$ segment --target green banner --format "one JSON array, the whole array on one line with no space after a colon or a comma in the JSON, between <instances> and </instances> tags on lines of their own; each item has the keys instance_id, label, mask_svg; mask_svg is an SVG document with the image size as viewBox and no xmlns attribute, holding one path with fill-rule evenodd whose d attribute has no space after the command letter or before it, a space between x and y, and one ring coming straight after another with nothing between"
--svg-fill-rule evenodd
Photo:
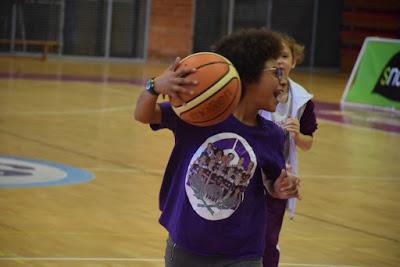
<instances>
[{"instance_id":1,"label":"green banner","mask_svg":"<svg viewBox=\"0 0 400 267\"><path fill-rule=\"evenodd\" d=\"M400 40L377 38L367 38L364 43L346 88L342 101L346 104L353 104L363 106L379 107L390 110L400 110Z\"/></svg>"}]
</instances>

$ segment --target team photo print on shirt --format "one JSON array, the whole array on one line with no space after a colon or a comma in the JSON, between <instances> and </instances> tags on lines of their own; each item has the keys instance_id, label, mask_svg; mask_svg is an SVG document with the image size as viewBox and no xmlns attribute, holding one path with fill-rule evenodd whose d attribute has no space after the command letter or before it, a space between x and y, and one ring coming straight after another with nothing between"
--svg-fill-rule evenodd
<instances>
[{"instance_id":1,"label":"team photo print on shirt","mask_svg":"<svg viewBox=\"0 0 400 267\"><path fill-rule=\"evenodd\" d=\"M197 150L193 156L188 169L185 182L186 193L193 209L200 217L210 220L219 220L227 218L232 215L244 199L244 193L253 175L256 168L256 158L253 150L244 138L234 133L221 133L208 138Z\"/></svg>"}]
</instances>

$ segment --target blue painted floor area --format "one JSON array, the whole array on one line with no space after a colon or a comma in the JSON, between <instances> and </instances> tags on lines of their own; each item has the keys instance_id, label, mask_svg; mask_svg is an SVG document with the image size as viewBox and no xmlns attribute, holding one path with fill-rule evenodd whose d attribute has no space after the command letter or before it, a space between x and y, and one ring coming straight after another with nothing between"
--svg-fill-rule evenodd
<instances>
[{"instance_id":1,"label":"blue painted floor area","mask_svg":"<svg viewBox=\"0 0 400 267\"><path fill-rule=\"evenodd\" d=\"M40 160L35 160L26 158L10 156L0 156L0 188L28 187L47 186L74 184L86 182L94 178L94 174L88 171L63 164Z\"/></svg>"}]
</instances>

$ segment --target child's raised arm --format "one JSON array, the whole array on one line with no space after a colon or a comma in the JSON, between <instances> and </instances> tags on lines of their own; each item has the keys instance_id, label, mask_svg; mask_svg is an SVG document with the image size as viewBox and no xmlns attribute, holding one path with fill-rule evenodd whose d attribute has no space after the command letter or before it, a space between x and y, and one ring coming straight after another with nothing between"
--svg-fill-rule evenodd
<instances>
[{"instance_id":1,"label":"child's raised arm","mask_svg":"<svg viewBox=\"0 0 400 267\"><path fill-rule=\"evenodd\" d=\"M135 120L145 123L154 123L156 124L161 122L161 111L159 106L157 103L157 99L159 94L170 96L181 100L180 94L190 94L192 92L183 86L195 84L198 82L184 77L188 75L188 74L196 71L196 69L182 68L177 70L180 60L178 56L174 63L169 66L160 76L151 79L146 83L146 87L144 91L142 91L137 100L134 115Z\"/></svg>"}]
</instances>

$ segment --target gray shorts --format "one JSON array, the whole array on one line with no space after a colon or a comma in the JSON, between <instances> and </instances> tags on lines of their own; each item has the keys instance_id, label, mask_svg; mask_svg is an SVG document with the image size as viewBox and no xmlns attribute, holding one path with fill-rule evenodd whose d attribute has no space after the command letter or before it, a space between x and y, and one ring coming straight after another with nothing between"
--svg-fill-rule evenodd
<instances>
[{"instance_id":1,"label":"gray shorts","mask_svg":"<svg viewBox=\"0 0 400 267\"><path fill-rule=\"evenodd\" d=\"M176 246L176 243L170 238L168 238L166 243L165 260L165 267L262 267L262 258L257 259L235 260L224 257L220 257L195 255Z\"/></svg>"}]
</instances>

